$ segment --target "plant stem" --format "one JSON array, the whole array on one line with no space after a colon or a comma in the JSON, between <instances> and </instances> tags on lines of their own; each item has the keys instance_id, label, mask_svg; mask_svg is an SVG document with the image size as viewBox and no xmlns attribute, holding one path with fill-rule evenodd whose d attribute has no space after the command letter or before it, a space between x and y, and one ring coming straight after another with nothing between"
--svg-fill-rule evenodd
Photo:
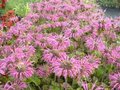
<instances>
[{"instance_id":1,"label":"plant stem","mask_svg":"<svg viewBox=\"0 0 120 90\"><path fill-rule=\"evenodd\" d=\"M65 78L65 90L67 90L67 78Z\"/></svg>"}]
</instances>

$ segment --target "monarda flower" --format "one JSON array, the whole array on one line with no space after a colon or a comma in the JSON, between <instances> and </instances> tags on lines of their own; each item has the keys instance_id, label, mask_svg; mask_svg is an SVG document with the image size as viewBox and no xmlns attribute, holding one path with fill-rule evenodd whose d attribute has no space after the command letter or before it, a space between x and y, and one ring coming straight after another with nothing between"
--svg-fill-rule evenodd
<instances>
[{"instance_id":1,"label":"monarda flower","mask_svg":"<svg viewBox=\"0 0 120 90\"><path fill-rule=\"evenodd\" d=\"M93 69L98 68L99 64L100 64L100 60L94 56L92 55L88 55L83 58L83 59L90 64L90 65Z\"/></svg>"},{"instance_id":2,"label":"monarda flower","mask_svg":"<svg viewBox=\"0 0 120 90\"><path fill-rule=\"evenodd\" d=\"M81 65L80 71L78 75L78 80L82 77L88 77L93 73L96 68L98 68L100 62L99 59L96 58L90 55L86 56L80 60L80 61L79 65Z\"/></svg>"},{"instance_id":3,"label":"monarda flower","mask_svg":"<svg viewBox=\"0 0 120 90\"><path fill-rule=\"evenodd\" d=\"M86 46L91 50L97 50L103 52L104 52L104 51L106 47L102 39L103 38L97 37L92 38L94 37L88 37L86 41Z\"/></svg>"},{"instance_id":4,"label":"monarda flower","mask_svg":"<svg viewBox=\"0 0 120 90\"><path fill-rule=\"evenodd\" d=\"M3 46L1 52L1 56L8 57L11 53L12 55L13 50L11 46L5 45L7 46Z\"/></svg>"},{"instance_id":5,"label":"monarda flower","mask_svg":"<svg viewBox=\"0 0 120 90\"><path fill-rule=\"evenodd\" d=\"M69 47L71 43L70 39L62 35L55 35L57 34L53 35L55 34L51 34L45 38L47 39L46 42L46 48L53 49L65 50Z\"/></svg>"},{"instance_id":6,"label":"monarda flower","mask_svg":"<svg viewBox=\"0 0 120 90\"><path fill-rule=\"evenodd\" d=\"M72 38L80 38L80 36L84 34L84 32L81 28L80 30L80 27L75 27L77 28L70 28L64 31L64 35L67 37Z\"/></svg>"},{"instance_id":7,"label":"monarda flower","mask_svg":"<svg viewBox=\"0 0 120 90\"><path fill-rule=\"evenodd\" d=\"M65 50L70 46L70 42L71 42L69 38L65 37L66 36L58 35L60 36L56 37L56 39L58 42L57 48L61 50Z\"/></svg>"},{"instance_id":8,"label":"monarda flower","mask_svg":"<svg viewBox=\"0 0 120 90\"><path fill-rule=\"evenodd\" d=\"M113 22L112 21L110 18L104 18L106 19L102 21L103 27L105 30L110 30L112 27Z\"/></svg>"},{"instance_id":9,"label":"monarda flower","mask_svg":"<svg viewBox=\"0 0 120 90\"><path fill-rule=\"evenodd\" d=\"M73 58L63 57L60 58L62 59L54 61L52 64L53 71L55 74L55 75L59 77L62 76L65 78L70 77L74 78L75 77L76 77L79 72L79 69L82 67L79 65L79 61Z\"/></svg>"},{"instance_id":10,"label":"monarda flower","mask_svg":"<svg viewBox=\"0 0 120 90\"><path fill-rule=\"evenodd\" d=\"M46 44L46 48L53 49L57 49L58 41L56 40L54 35L52 36L48 36L47 39Z\"/></svg>"},{"instance_id":11,"label":"monarda flower","mask_svg":"<svg viewBox=\"0 0 120 90\"><path fill-rule=\"evenodd\" d=\"M92 84L92 87L90 89L88 83L84 82L82 82L82 86L84 90L103 90L105 89L101 86L97 86L96 83L96 82Z\"/></svg>"},{"instance_id":12,"label":"monarda flower","mask_svg":"<svg viewBox=\"0 0 120 90\"><path fill-rule=\"evenodd\" d=\"M120 66L120 47L118 46L113 48L110 50L111 51L106 54L108 59L108 61L109 63L117 65L119 68Z\"/></svg>"},{"instance_id":13,"label":"monarda flower","mask_svg":"<svg viewBox=\"0 0 120 90\"><path fill-rule=\"evenodd\" d=\"M12 67L10 67L9 71L11 76L15 77L14 78L22 80L22 79L31 77L34 73L34 70L31 62L27 60L23 60L25 61L17 61L13 63Z\"/></svg>"},{"instance_id":14,"label":"monarda flower","mask_svg":"<svg viewBox=\"0 0 120 90\"><path fill-rule=\"evenodd\" d=\"M112 88L112 90L120 90L120 73L114 73L116 74L111 74L109 77L110 81L110 85Z\"/></svg>"},{"instance_id":15,"label":"monarda flower","mask_svg":"<svg viewBox=\"0 0 120 90\"><path fill-rule=\"evenodd\" d=\"M6 69L7 63L4 61L6 60L0 60L0 74L5 75L6 70L8 69Z\"/></svg>"},{"instance_id":16,"label":"monarda flower","mask_svg":"<svg viewBox=\"0 0 120 90\"><path fill-rule=\"evenodd\" d=\"M17 37L16 44L20 45L24 45L22 44L26 45L30 45L33 41L33 37L31 33L27 34L22 35L24 34L21 35L20 34L18 39Z\"/></svg>"},{"instance_id":17,"label":"monarda flower","mask_svg":"<svg viewBox=\"0 0 120 90\"><path fill-rule=\"evenodd\" d=\"M33 37L35 37L35 41L34 41L36 46L38 46L42 48L45 48L46 46L46 41L47 41L46 37L42 34L37 34Z\"/></svg>"},{"instance_id":18,"label":"monarda flower","mask_svg":"<svg viewBox=\"0 0 120 90\"><path fill-rule=\"evenodd\" d=\"M31 13L29 14L24 18L27 20L31 20L29 21L35 22L39 20L39 16L36 12L36 15L35 13Z\"/></svg>"},{"instance_id":19,"label":"monarda flower","mask_svg":"<svg viewBox=\"0 0 120 90\"><path fill-rule=\"evenodd\" d=\"M32 46L22 46L15 48L13 55L17 58L20 59L27 58L28 59L32 56L34 55L35 51L34 47Z\"/></svg>"},{"instance_id":20,"label":"monarda flower","mask_svg":"<svg viewBox=\"0 0 120 90\"><path fill-rule=\"evenodd\" d=\"M38 76L43 77L47 77L51 74L51 70L50 66L46 65L42 65L44 66L39 66L39 69L38 67L37 72Z\"/></svg>"},{"instance_id":21,"label":"monarda flower","mask_svg":"<svg viewBox=\"0 0 120 90\"><path fill-rule=\"evenodd\" d=\"M45 50L43 53L43 57L44 61L48 62L49 63L53 62L57 60L61 59L61 57L64 57L68 55L66 53L61 51L62 50L56 49L47 49L49 50Z\"/></svg>"},{"instance_id":22,"label":"monarda flower","mask_svg":"<svg viewBox=\"0 0 120 90\"><path fill-rule=\"evenodd\" d=\"M3 89L4 88L3 90L22 90L26 88L27 88L27 87L26 83L22 81L17 80L12 82L8 82L4 85Z\"/></svg>"}]
</instances>

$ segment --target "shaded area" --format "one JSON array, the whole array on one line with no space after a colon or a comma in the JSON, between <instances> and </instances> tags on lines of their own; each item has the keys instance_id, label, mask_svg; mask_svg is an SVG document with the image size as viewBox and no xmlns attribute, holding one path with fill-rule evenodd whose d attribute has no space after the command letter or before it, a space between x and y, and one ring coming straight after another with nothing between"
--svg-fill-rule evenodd
<instances>
[{"instance_id":1,"label":"shaded area","mask_svg":"<svg viewBox=\"0 0 120 90\"><path fill-rule=\"evenodd\" d=\"M120 8L115 8L105 7L101 7L104 11L105 9L105 14L107 17L111 17L114 18L120 16Z\"/></svg>"}]
</instances>

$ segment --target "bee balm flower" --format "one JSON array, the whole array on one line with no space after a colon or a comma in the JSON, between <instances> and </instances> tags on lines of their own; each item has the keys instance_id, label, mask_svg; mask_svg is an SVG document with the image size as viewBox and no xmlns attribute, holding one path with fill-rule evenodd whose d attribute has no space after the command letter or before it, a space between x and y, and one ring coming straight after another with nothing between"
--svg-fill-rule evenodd
<instances>
[{"instance_id":1,"label":"bee balm flower","mask_svg":"<svg viewBox=\"0 0 120 90\"><path fill-rule=\"evenodd\" d=\"M114 74L109 76L110 82L111 80L110 84L112 88L112 90L120 90L120 73L116 73Z\"/></svg>"},{"instance_id":2,"label":"bee balm flower","mask_svg":"<svg viewBox=\"0 0 120 90\"><path fill-rule=\"evenodd\" d=\"M60 76L58 77L63 76L65 77L63 78L72 77L72 78L76 77L77 73L78 74L80 66L78 62L79 61L73 58L64 57L64 58L59 59L61 60L55 61L56 62L52 63L53 71L56 75L56 76Z\"/></svg>"},{"instance_id":3,"label":"bee balm flower","mask_svg":"<svg viewBox=\"0 0 120 90\"><path fill-rule=\"evenodd\" d=\"M12 77L13 75L13 77L18 79L19 78L21 80L25 78L28 78L32 76L34 72L34 69L32 67L32 63L29 61L19 61L15 63L14 63L12 67L10 69L10 73Z\"/></svg>"}]
</instances>

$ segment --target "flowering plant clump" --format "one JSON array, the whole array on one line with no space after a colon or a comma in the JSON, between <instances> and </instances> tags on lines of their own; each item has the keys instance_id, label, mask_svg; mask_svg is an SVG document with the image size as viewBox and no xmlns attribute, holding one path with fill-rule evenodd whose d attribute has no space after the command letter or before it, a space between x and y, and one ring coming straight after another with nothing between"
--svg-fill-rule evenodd
<instances>
[{"instance_id":1,"label":"flowering plant clump","mask_svg":"<svg viewBox=\"0 0 120 90\"><path fill-rule=\"evenodd\" d=\"M4 9L6 5L7 0L1 0L0 7L1 8L3 8Z\"/></svg>"},{"instance_id":2,"label":"flowering plant clump","mask_svg":"<svg viewBox=\"0 0 120 90\"><path fill-rule=\"evenodd\" d=\"M15 24L15 23L19 21L19 19L15 14L14 10L10 10L5 14L0 17L0 18L2 25L3 28L9 28Z\"/></svg>"},{"instance_id":3,"label":"flowering plant clump","mask_svg":"<svg viewBox=\"0 0 120 90\"><path fill-rule=\"evenodd\" d=\"M85 1L79 0L43 0L43 1L30 4L31 12L27 16L23 18L13 26L8 29L0 28L0 75L1 87L4 90L47 90L105 90L109 90L113 89L119 90L120 88L119 74L120 58L120 46L119 48L120 41L119 37L120 29L120 18L113 19L104 17L104 14L102 10L97 9L96 5L92 4L87 4L83 2Z\"/></svg>"},{"instance_id":4,"label":"flowering plant clump","mask_svg":"<svg viewBox=\"0 0 120 90\"><path fill-rule=\"evenodd\" d=\"M11 10L6 10L6 3L9 1L7 0L1 0L0 8L1 10L0 11L1 12L0 15L0 25L1 23L0 27L0 31L2 26L2 28L9 28L15 24L16 22L20 21L21 17L17 16L15 13L15 11L10 9ZM2 8L3 9L1 9L1 8Z\"/></svg>"}]
</instances>

